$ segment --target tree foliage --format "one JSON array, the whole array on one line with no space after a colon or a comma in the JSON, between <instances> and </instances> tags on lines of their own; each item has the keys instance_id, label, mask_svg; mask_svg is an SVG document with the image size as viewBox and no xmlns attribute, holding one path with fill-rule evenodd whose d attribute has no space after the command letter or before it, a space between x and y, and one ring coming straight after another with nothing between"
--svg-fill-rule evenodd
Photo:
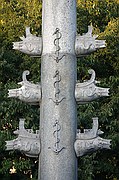
<instances>
[{"instance_id":1,"label":"tree foliage","mask_svg":"<svg viewBox=\"0 0 119 180\"><path fill-rule=\"evenodd\" d=\"M5 152L5 140L11 140L17 137L13 135L13 131L18 128L19 118L26 118L26 128L39 129L39 107L30 106L16 99L8 98L8 89L13 89L19 86L16 84L21 81L22 74L24 70L28 69L30 72L29 81L40 82L40 62L38 58L32 58L17 51L12 50L12 42L19 41L19 36L23 36L26 26L30 26L32 32L36 34L40 34L41 28L41 9L42 7L40 2L36 0L31 1L29 0L24 1L22 0L2 0L1 13L2 20L1 21L1 35L0 40L1 38L0 61L0 176L4 179L16 178L17 179L25 179L30 177L30 173L32 172L34 178L38 176L36 171L38 164L36 159L30 159L18 152ZM10 169L16 168L17 172L14 177L10 173Z\"/></svg>"},{"instance_id":2,"label":"tree foliage","mask_svg":"<svg viewBox=\"0 0 119 180\"><path fill-rule=\"evenodd\" d=\"M104 137L112 139L112 145L111 150L99 151L93 154L78 159L79 162L78 173L80 180L118 180L119 178L119 109L118 111L119 103L119 67L118 52L119 44L118 37L119 39L118 23L119 25L118 11L119 5L118 0L77 0L77 32L81 34L87 32L88 25L92 24L94 28L94 34L99 34L98 39L105 39L107 44L106 48L98 50L98 51L86 57L83 57L77 60L78 61L77 72L78 80L83 81L90 78L86 71L92 67L96 72L97 79L101 82L100 86L105 87L110 87L110 96L107 98L103 98L85 105L80 105L77 107L78 111L78 128L91 128L92 117L99 116L99 121L100 129L105 132ZM0 51L0 176L2 180L13 179L29 179L32 173L34 180L37 179L38 159L31 159L18 152L9 152L5 151L5 141L17 138L13 135L13 131L17 129L18 125L19 119L23 117L26 119L26 128L38 129L39 119L39 107L30 106L18 100L10 98L7 98L8 90L14 88L18 87L17 83L21 81L22 72L27 69L30 70L29 81L40 82L40 62L39 58L32 58L17 51L12 50L12 42L19 41L19 37L23 36L26 26L30 26L32 33L39 35L41 32L41 13L42 5L40 1L36 0L1 0L1 34L0 38L1 42ZM10 174L10 169L15 167L17 174Z\"/></svg>"},{"instance_id":3,"label":"tree foliage","mask_svg":"<svg viewBox=\"0 0 119 180\"><path fill-rule=\"evenodd\" d=\"M104 137L112 139L112 143L111 150L101 151L103 150L97 152L92 155L79 158L79 174L82 179L97 180L99 179L104 180L106 179L115 180L119 179L119 118L119 109L118 111L119 103L119 63L118 58L119 38L118 23L119 25L118 10L119 5L118 1L114 0L100 0L102 1L95 0L89 1L91 0L78 0L78 11L77 9L78 26L77 27L78 31L82 33L88 31L86 26L92 24L94 28L94 34L99 34L98 39L106 39L106 48L101 49L94 53L89 56L78 59L78 77L83 80L89 78L86 73L87 69L93 68L96 72L97 79L101 82L100 86L105 87L110 87L110 96L107 98L103 98L89 104L83 105L78 107L78 123L79 127L86 128L91 127L91 121L92 123L91 117L95 117L95 116L99 117L99 121L100 129L105 132Z\"/></svg>"}]
</instances>

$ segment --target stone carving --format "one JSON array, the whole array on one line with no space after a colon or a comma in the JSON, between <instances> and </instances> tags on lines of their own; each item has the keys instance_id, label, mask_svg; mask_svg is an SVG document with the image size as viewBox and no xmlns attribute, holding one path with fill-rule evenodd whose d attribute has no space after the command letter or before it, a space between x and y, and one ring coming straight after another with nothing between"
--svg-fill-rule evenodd
<instances>
[{"instance_id":1,"label":"stone carving","mask_svg":"<svg viewBox=\"0 0 119 180\"><path fill-rule=\"evenodd\" d=\"M42 47L42 39L41 37L37 37L37 36L31 34L30 31L30 27L26 27L26 37L21 37L19 38L23 41L17 42L13 42L13 49L18 50L29 55L34 56L39 56L41 55Z\"/></svg>"},{"instance_id":2,"label":"stone carving","mask_svg":"<svg viewBox=\"0 0 119 180\"><path fill-rule=\"evenodd\" d=\"M54 61L55 59L57 63L66 55L60 55L59 52L61 48L60 49L59 42L60 38L61 40L62 35L59 28L56 28L56 30L53 35L56 35L56 37L54 41L54 44L56 48L55 55L54 57L53 55Z\"/></svg>"},{"instance_id":3,"label":"stone carving","mask_svg":"<svg viewBox=\"0 0 119 180\"><path fill-rule=\"evenodd\" d=\"M36 134L35 132L34 134L32 129L25 129L24 127L24 123L25 119L20 119L19 125L19 129L15 131L14 130L14 134L18 135L18 138L15 139L10 141L6 141L6 144L7 150L18 150L25 154L26 156L33 157L38 157L38 156L40 153L40 141L39 132L37 129Z\"/></svg>"},{"instance_id":4,"label":"stone carving","mask_svg":"<svg viewBox=\"0 0 119 180\"><path fill-rule=\"evenodd\" d=\"M60 142L60 133L61 127L58 120L56 120L53 126L54 130L53 135L55 139L55 144L53 148L49 147L49 149L52 149L57 155L64 149L66 148L62 147L62 149L59 144Z\"/></svg>"},{"instance_id":5,"label":"stone carving","mask_svg":"<svg viewBox=\"0 0 119 180\"><path fill-rule=\"evenodd\" d=\"M106 47L105 44L105 40L96 40L98 36L99 35L92 35L93 26L92 28L92 26L88 26L88 31L87 33L82 35L81 37L81 35L77 35L76 37L76 41L75 46L76 55L80 57L81 56L88 55L88 54L93 52L97 50L98 49Z\"/></svg>"},{"instance_id":6,"label":"stone carving","mask_svg":"<svg viewBox=\"0 0 119 180\"><path fill-rule=\"evenodd\" d=\"M80 56L84 56L89 54L97 50L98 49L106 47L105 44L105 40L96 40L98 36L99 35L92 35L93 26L88 26L88 31L85 35L84 33L81 37L81 35L77 35L76 37L75 48L76 55L80 57ZM35 56L37 57L41 56L42 46L42 37L38 37L30 33L30 27L26 27L26 37L21 37L19 38L23 41L17 42L13 42L13 49L18 50L31 56ZM56 37L54 41L54 44L56 47L55 55L53 56L54 60L58 63L65 55L60 55L59 52L60 51L59 40L61 39L62 35L59 28L56 28L56 30L53 35L56 35Z\"/></svg>"},{"instance_id":7,"label":"stone carving","mask_svg":"<svg viewBox=\"0 0 119 180\"><path fill-rule=\"evenodd\" d=\"M8 90L8 97L16 97L25 102L35 105L39 104L39 103L41 100L41 88L40 84L34 84L28 81L27 82L26 75L29 75L29 71L24 71L22 76L23 80L24 81L17 83L20 84L22 87L21 88Z\"/></svg>"},{"instance_id":8,"label":"stone carving","mask_svg":"<svg viewBox=\"0 0 119 180\"><path fill-rule=\"evenodd\" d=\"M104 139L98 136L101 134L102 134L104 133L100 130L98 130L98 118L96 117L91 119L93 119L93 125L92 129L84 129L84 131L82 134L80 128L77 133L76 140L74 146L76 153L77 157L82 156L100 149L110 149L110 144L111 146L110 142L111 140Z\"/></svg>"},{"instance_id":9,"label":"stone carving","mask_svg":"<svg viewBox=\"0 0 119 180\"><path fill-rule=\"evenodd\" d=\"M75 94L76 101L80 104L84 104L88 102L92 101L98 98L106 96L109 96L109 88L104 88L98 87L94 84L99 83L99 81L96 81L95 78L95 71L92 69L91 69L87 72L92 75L90 80L87 81L83 83L76 83Z\"/></svg>"},{"instance_id":10,"label":"stone carving","mask_svg":"<svg viewBox=\"0 0 119 180\"><path fill-rule=\"evenodd\" d=\"M55 78L54 86L55 90L55 100L51 98L50 99L57 105L59 105L62 101L62 100L66 99L64 97L60 99L59 96L60 93L59 84L61 82L61 78L60 73L57 69L53 78Z\"/></svg>"}]
</instances>

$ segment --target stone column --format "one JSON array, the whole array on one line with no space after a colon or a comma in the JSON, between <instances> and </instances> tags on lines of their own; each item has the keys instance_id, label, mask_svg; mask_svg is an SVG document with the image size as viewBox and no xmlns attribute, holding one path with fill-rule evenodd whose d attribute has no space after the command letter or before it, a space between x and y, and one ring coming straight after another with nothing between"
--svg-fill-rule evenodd
<instances>
[{"instance_id":1,"label":"stone column","mask_svg":"<svg viewBox=\"0 0 119 180\"><path fill-rule=\"evenodd\" d=\"M43 46L42 53L41 72L41 76L42 98L40 106L40 130L41 148L41 152L39 158L39 175L38 180L77 180L77 162L74 148L74 144L76 136L77 122L77 118L75 96L76 74L77 74L76 69L75 43L76 33L76 0L43 0L42 29Z\"/></svg>"}]
</instances>

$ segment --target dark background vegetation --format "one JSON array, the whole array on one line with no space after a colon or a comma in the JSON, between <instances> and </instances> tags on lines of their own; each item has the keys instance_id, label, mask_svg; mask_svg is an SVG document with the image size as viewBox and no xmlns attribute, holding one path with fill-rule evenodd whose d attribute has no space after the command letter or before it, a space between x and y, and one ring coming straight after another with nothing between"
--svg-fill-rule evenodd
<instances>
[{"instance_id":1,"label":"dark background vegetation","mask_svg":"<svg viewBox=\"0 0 119 180\"><path fill-rule=\"evenodd\" d=\"M94 102L84 105L78 105L78 128L91 128L92 121L92 117L99 116L99 128L106 133L102 136L107 139L112 139L111 150L102 150L78 159L78 175L80 180L119 180L119 60L118 56L119 42L119 18L118 14L119 4L118 0L78 0L77 5L77 32L80 34L86 33L88 25L93 25L94 29L93 34L97 34L99 35L98 39L105 39L107 44L106 48L98 50L98 51L88 56L77 59L78 64L77 69L78 80L82 81L90 78L87 71L92 67L96 72L96 79L101 82L100 86L105 87L110 87L110 96L106 98L102 98ZM19 37L24 35L25 29L26 26L30 26L32 34L41 35L41 23L42 14L41 16L42 5L39 0L1 0L1 9L0 50L0 180L29 180L32 173L32 180L37 180L38 159L31 159L16 151L5 151L5 141L16 138L12 132L18 128L19 118L25 117L26 121L25 127L28 128L38 129L39 119L39 107L30 106L16 99L9 98L7 97L8 89L17 88L17 83L21 81L23 71L28 69L31 73L28 77L29 81L38 82L40 81L40 58L33 58L12 49L12 42L19 41ZM10 169L14 168L16 169L16 173L10 175Z\"/></svg>"}]
</instances>

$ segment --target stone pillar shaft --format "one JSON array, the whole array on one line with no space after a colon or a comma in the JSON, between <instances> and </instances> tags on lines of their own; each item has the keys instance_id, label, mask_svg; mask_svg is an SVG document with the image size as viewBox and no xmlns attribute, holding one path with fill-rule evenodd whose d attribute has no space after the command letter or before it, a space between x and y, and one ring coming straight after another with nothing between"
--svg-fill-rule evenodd
<instances>
[{"instance_id":1,"label":"stone pillar shaft","mask_svg":"<svg viewBox=\"0 0 119 180\"><path fill-rule=\"evenodd\" d=\"M43 50L42 54L44 54L51 53L55 51L54 44L54 38L53 34L54 34L56 28L59 28L61 32L60 47L60 53L63 52L75 54L75 47L76 29L76 0L43 0L42 9L42 30L43 46Z\"/></svg>"},{"instance_id":2,"label":"stone pillar shaft","mask_svg":"<svg viewBox=\"0 0 119 180\"><path fill-rule=\"evenodd\" d=\"M40 164L39 169L39 175L38 180L77 180L77 164L75 152L74 147L74 141L75 143L77 125L76 124L77 120L76 115L75 89L76 79L76 61L74 45L75 45L76 29L76 0L60 0L62 1L54 0L43 0L43 15L42 26L43 48L42 53L41 72L41 76L42 98L40 108L40 129L41 147L41 151L39 159Z\"/></svg>"}]
</instances>

